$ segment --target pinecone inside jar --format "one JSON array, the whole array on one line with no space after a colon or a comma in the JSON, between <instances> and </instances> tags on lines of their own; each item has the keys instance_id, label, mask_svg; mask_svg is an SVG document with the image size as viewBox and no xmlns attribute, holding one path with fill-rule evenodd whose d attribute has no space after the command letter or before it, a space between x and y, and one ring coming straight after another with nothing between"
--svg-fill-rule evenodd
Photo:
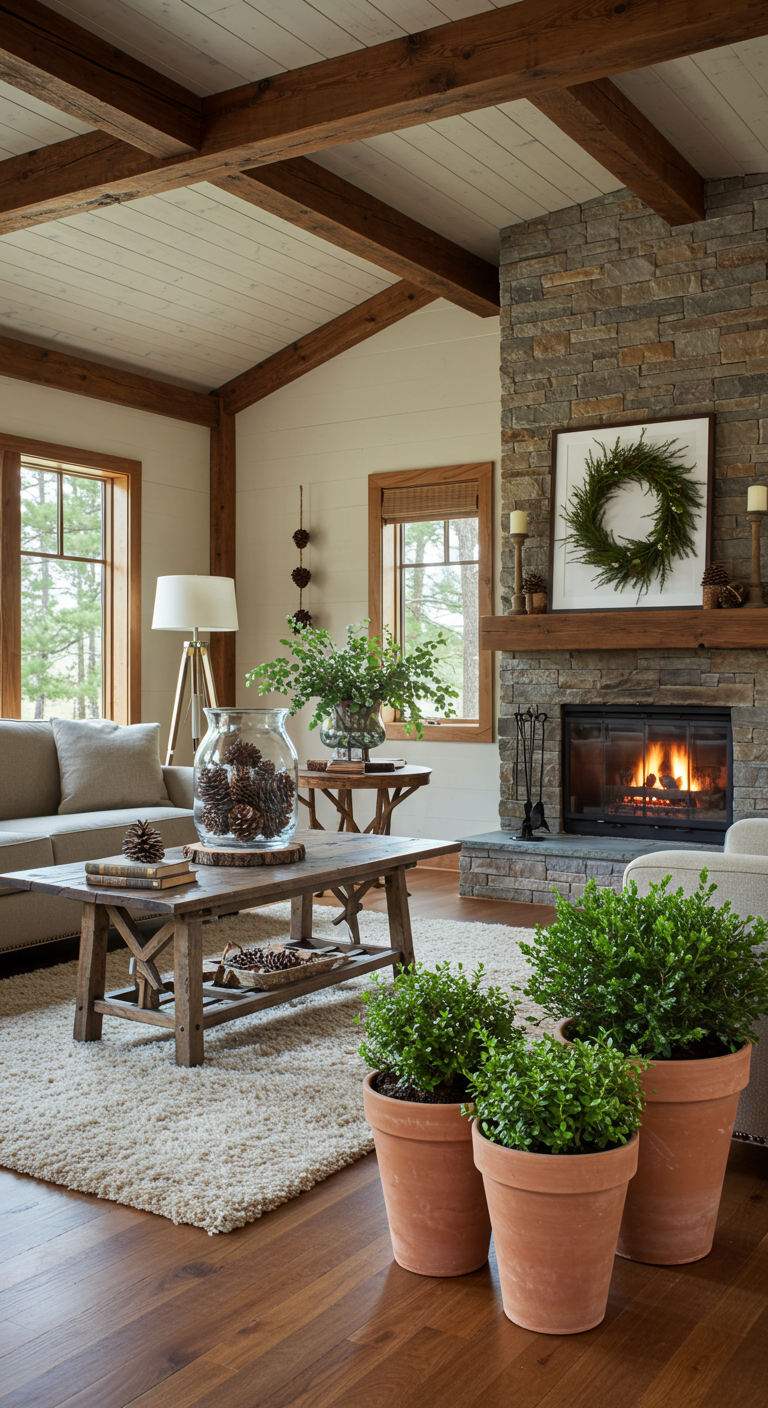
<instances>
[{"instance_id":1,"label":"pinecone inside jar","mask_svg":"<svg viewBox=\"0 0 768 1408\"><path fill-rule=\"evenodd\" d=\"M202 821L205 828L209 833L219 836L226 835L229 831L229 819L227 810L219 810L214 803L205 807L202 814Z\"/></svg>"},{"instance_id":2,"label":"pinecone inside jar","mask_svg":"<svg viewBox=\"0 0 768 1408\"><path fill-rule=\"evenodd\" d=\"M223 762L236 767L257 767L261 761L262 756L258 747L251 742L236 738L228 746L223 756Z\"/></svg>"},{"instance_id":3,"label":"pinecone inside jar","mask_svg":"<svg viewBox=\"0 0 768 1408\"><path fill-rule=\"evenodd\" d=\"M165 851L161 835L148 821L137 820L126 832L122 845L122 851L130 859L135 862L145 864L152 864L161 861L165 855Z\"/></svg>"},{"instance_id":4,"label":"pinecone inside jar","mask_svg":"<svg viewBox=\"0 0 768 1408\"><path fill-rule=\"evenodd\" d=\"M271 839L278 835L288 824L292 814L295 785L293 778L286 771L261 777L257 783L255 808L259 819L259 830L265 839Z\"/></svg>"},{"instance_id":5,"label":"pinecone inside jar","mask_svg":"<svg viewBox=\"0 0 768 1408\"><path fill-rule=\"evenodd\" d=\"M216 806L220 810L226 810L231 804L228 773L225 767L213 765L200 768L198 775L198 789L200 797L205 803Z\"/></svg>"},{"instance_id":6,"label":"pinecone inside jar","mask_svg":"<svg viewBox=\"0 0 768 1408\"><path fill-rule=\"evenodd\" d=\"M233 804L254 807L256 803L256 792L250 767L245 766L235 766L232 770L232 775L230 785L230 793Z\"/></svg>"},{"instance_id":7,"label":"pinecone inside jar","mask_svg":"<svg viewBox=\"0 0 768 1408\"><path fill-rule=\"evenodd\" d=\"M228 819L230 832L239 840L245 842L251 842L260 832L260 814L253 808L244 804L238 804L231 809Z\"/></svg>"}]
</instances>

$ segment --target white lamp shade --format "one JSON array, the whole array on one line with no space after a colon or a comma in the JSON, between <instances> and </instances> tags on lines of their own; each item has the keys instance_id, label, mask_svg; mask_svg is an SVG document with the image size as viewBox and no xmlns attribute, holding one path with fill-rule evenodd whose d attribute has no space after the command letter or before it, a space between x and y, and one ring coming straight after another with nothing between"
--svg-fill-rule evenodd
<instances>
[{"instance_id":1,"label":"white lamp shade","mask_svg":"<svg viewBox=\"0 0 768 1408\"><path fill-rule=\"evenodd\" d=\"M227 631L239 630L234 580L229 577L193 575L158 576L152 629L186 631L190 630Z\"/></svg>"}]
</instances>

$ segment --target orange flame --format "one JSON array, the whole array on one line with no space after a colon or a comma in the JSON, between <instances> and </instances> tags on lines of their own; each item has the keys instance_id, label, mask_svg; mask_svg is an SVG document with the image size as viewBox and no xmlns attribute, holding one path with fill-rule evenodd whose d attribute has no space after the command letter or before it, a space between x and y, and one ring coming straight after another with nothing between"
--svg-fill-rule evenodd
<instances>
[{"instance_id":1,"label":"orange flame","mask_svg":"<svg viewBox=\"0 0 768 1408\"><path fill-rule=\"evenodd\" d=\"M675 777L680 791L701 791L701 784L694 778L689 780L689 768L687 750L681 746L656 743L649 743L646 753L645 766L641 756L637 764L632 785L638 787L644 787L646 778L651 774L655 775L654 789L661 789L660 779L662 774Z\"/></svg>"}]
</instances>

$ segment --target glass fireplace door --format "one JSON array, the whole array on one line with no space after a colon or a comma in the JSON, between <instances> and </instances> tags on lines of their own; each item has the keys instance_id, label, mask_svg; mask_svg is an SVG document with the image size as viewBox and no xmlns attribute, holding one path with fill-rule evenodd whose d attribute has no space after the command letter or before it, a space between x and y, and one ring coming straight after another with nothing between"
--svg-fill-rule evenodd
<instances>
[{"instance_id":1,"label":"glass fireplace door","mask_svg":"<svg viewBox=\"0 0 768 1408\"><path fill-rule=\"evenodd\" d=\"M701 838L688 835L687 839L718 839L710 833L724 831L730 823L731 807L730 770L731 748L730 720L723 711L692 711L687 715L665 711L609 711L568 709L565 721L564 814L566 830L660 837L658 831L702 832Z\"/></svg>"}]
</instances>

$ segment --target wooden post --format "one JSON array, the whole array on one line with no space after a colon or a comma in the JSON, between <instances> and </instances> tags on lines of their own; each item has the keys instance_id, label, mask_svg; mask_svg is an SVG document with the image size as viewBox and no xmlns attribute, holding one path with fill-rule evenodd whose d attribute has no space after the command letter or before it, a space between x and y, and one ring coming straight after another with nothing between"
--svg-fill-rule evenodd
<instances>
[{"instance_id":1,"label":"wooden post","mask_svg":"<svg viewBox=\"0 0 768 1408\"><path fill-rule=\"evenodd\" d=\"M85 903L83 907L74 1032L74 1039L83 1042L101 1040L103 1015L93 1011L94 1000L103 998L105 993L107 948L109 921L108 910L104 905Z\"/></svg>"},{"instance_id":2,"label":"wooden post","mask_svg":"<svg viewBox=\"0 0 768 1408\"><path fill-rule=\"evenodd\" d=\"M0 640L0 716L7 718L19 718L21 714L21 574L20 551L21 547L20 480L21 454L14 451L0 452L0 621L2 625Z\"/></svg>"},{"instance_id":3,"label":"wooden post","mask_svg":"<svg viewBox=\"0 0 768 1408\"><path fill-rule=\"evenodd\" d=\"M236 418L220 408L219 423L210 430L210 574L236 578ZM236 703L236 632L219 632L210 634L210 656L219 707L233 707Z\"/></svg>"},{"instance_id":4,"label":"wooden post","mask_svg":"<svg viewBox=\"0 0 768 1408\"><path fill-rule=\"evenodd\" d=\"M175 920L174 951L174 974L176 1065L187 1067L202 1065L204 1058L203 1002L202 981L202 919L197 916L177 916Z\"/></svg>"},{"instance_id":5,"label":"wooden post","mask_svg":"<svg viewBox=\"0 0 768 1408\"><path fill-rule=\"evenodd\" d=\"M399 949L403 956L403 964L392 964L395 975L400 967L407 967L415 963L407 890L404 866L397 869L386 874L385 884L391 947Z\"/></svg>"},{"instance_id":6,"label":"wooden post","mask_svg":"<svg viewBox=\"0 0 768 1408\"><path fill-rule=\"evenodd\" d=\"M313 907L313 896L311 892L303 895L292 897L291 903L290 937L294 940L310 939L312 935Z\"/></svg>"}]
</instances>

